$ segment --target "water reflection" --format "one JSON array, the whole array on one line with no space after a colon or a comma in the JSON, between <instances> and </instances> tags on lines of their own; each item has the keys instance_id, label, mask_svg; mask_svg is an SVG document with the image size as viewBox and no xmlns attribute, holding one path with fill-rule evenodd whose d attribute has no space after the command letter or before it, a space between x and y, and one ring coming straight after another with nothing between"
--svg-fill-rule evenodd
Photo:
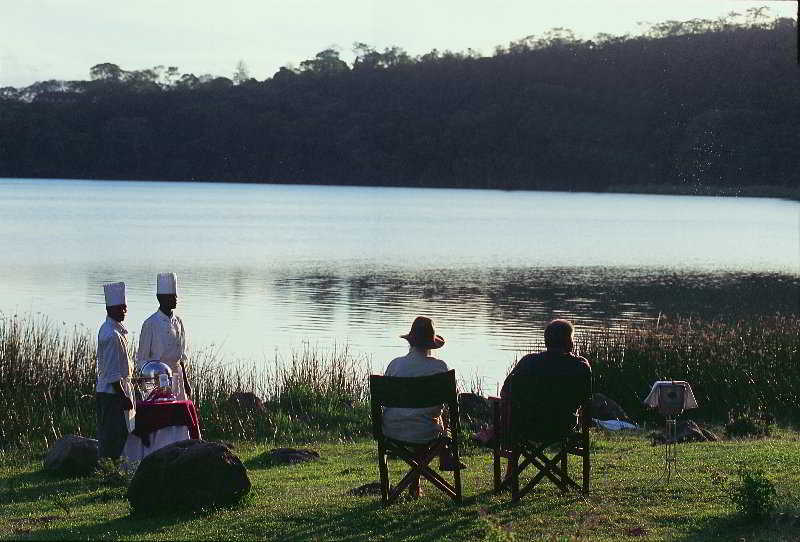
<instances>
[{"instance_id":1,"label":"water reflection","mask_svg":"<svg viewBox=\"0 0 800 542\"><path fill-rule=\"evenodd\" d=\"M277 353L284 355L306 342L324 347L346 343L357 353L371 355L376 368L404 352L405 344L399 337L418 313L432 317L448 342L439 355L464 375L477 374L499 380L517 354L540 346L542 330L550 318L563 317L575 321L579 331L597 327L614 327L673 314L732 319L751 314L778 312L796 313L800 304L800 277L773 273L711 273L640 268L554 268L432 269L428 270L384 269L379 273L337 266L326 269L316 266L310 270L291 268L274 270L248 267L175 269L180 278L179 312L188 326L194 347L216 343L226 357L251 360L270 359ZM143 320L157 308L154 292L156 270L147 265L123 269L108 265L83 271L82 289L72 289L75 269L54 269L46 276L47 288L34 291L2 291L6 310L40 310L45 314L84 323L91 328L103 318L102 283L124 275L128 284L129 310L127 325L136 336Z\"/></svg>"},{"instance_id":2,"label":"water reflection","mask_svg":"<svg viewBox=\"0 0 800 542\"><path fill-rule=\"evenodd\" d=\"M0 312L37 312L95 330L104 316L102 283L122 279L128 284L129 312L126 321L135 338L143 320L156 309L155 278L158 271L176 271L180 284L179 312L186 323L193 346L220 345L226 359L267 360L310 342L324 348L347 342L355 352L370 355L378 369L407 348L399 337L418 313L431 316L448 342L439 354L465 377L475 373L500 379L516 354L537 346L545 322L559 316L573 319L581 330L657 318L659 313L735 318L750 314L799 311L798 203L772 200L453 190L172 183L0 180ZM554 242L553 227L558 224L560 242ZM562 223L568 209L570 222Z\"/></svg>"}]
</instances>

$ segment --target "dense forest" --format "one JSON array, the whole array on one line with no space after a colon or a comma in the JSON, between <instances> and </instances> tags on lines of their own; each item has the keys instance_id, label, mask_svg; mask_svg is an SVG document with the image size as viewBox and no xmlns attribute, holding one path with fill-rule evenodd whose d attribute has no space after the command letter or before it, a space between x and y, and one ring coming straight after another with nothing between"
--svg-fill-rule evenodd
<instances>
[{"instance_id":1,"label":"dense forest","mask_svg":"<svg viewBox=\"0 0 800 542\"><path fill-rule=\"evenodd\" d=\"M93 66L87 81L44 81L25 88L0 87L0 177L204 180L318 184L427 186L521 189L612 190L622 185L746 190L757 186L792 191L800 185L800 70L796 58L796 21L770 18L760 8L714 20L670 21L653 25L640 37L600 35L590 40L577 39L569 30L555 29L542 36L531 36L498 47L492 56L435 51L414 58L397 46L380 51L360 42L354 45L355 60L348 65L335 49L327 49L296 67L285 67L263 82L250 77L241 62L231 78L182 74L176 66L129 71L109 62Z\"/></svg>"}]
</instances>

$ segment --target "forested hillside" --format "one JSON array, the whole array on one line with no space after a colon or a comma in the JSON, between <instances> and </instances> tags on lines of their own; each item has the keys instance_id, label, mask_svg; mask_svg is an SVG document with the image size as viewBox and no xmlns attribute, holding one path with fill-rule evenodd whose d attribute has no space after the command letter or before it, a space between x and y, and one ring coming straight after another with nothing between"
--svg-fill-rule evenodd
<instances>
[{"instance_id":1,"label":"forested hillside","mask_svg":"<svg viewBox=\"0 0 800 542\"><path fill-rule=\"evenodd\" d=\"M661 23L638 37L599 36L582 41L559 29L540 37L528 37L497 48L493 56L435 51L413 58L398 47L377 51L364 44L355 44L356 60L349 66L334 49L325 50L294 68L284 68L262 82L249 77L241 64L232 78L183 74L175 67L127 71L112 63L95 65L87 81L44 81L25 88L0 88L0 177L197 180L532 189L606 190L618 185L754 187L759 184L794 190L800 183L800 71L796 55L796 22L790 19L763 20L755 13L743 23L728 19Z\"/></svg>"}]
</instances>

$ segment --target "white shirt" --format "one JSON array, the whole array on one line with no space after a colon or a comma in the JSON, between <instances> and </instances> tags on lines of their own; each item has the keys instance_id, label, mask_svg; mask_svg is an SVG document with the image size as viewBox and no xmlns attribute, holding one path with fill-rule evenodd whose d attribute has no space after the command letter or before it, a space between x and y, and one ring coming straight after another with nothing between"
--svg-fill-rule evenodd
<instances>
[{"instance_id":1,"label":"white shirt","mask_svg":"<svg viewBox=\"0 0 800 542\"><path fill-rule=\"evenodd\" d=\"M120 323L108 317L100 328L98 336L97 363L97 374L96 391L100 393L116 393L113 383L122 381L123 390L127 389L124 384L128 382L133 370L133 364L128 354L127 329Z\"/></svg>"},{"instance_id":2,"label":"white shirt","mask_svg":"<svg viewBox=\"0 0 800 542\"><path fill-rule=\"evenodd\" d=\"M171 317L158 310L144 321L141 330L137 355L137 364L140 368L148 361L157 359L170 366L174 374L179 371L179 362L186 360L186 333L181 319L173 313Z\"/></svg>"},{"instance_id":3,"label":"white shirt","mask_svg":"<svg viewBox=\"0 0 800 542\"><path fill-rule=\"evenodd\" d=\"M441 418L442 406L423 408L385 408L383 415L383 431L385 436L398 440L415 443L426 443L440 436L444 430ZM449 371L448 366L445 362L436 358L424 356L419 350L412 347L407 355L396 358L390 362L385 372L385 376L410 377L426 376Z\"/></svg>"}]
</instances>

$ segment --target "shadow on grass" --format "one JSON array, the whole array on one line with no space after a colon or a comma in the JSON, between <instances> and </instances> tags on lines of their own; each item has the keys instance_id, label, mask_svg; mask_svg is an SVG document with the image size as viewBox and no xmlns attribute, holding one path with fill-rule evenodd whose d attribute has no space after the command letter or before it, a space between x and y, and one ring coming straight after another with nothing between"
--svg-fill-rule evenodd
<instances>
[{"instance_id":1,"label":"shadow on grass","mask_svg":"<svg viewBox=\"0 0 800 542\"><path fill-rule=\"evenodd\" d=\"M783 518L774 516L761 522L748 521L740 515L730 514L723 516L719 516L698 521L691 531L674 537L673 540L684 542L702 542L716 540L736 540L759 541L788 540L800 540L800 525L795 524L796 514L789 514ZM669 526L674 528L674 524Z\"/></svg>"},{"instance_id":2,"label":"shadow on grass","mask_svg":"<svg viewBox=\"0 0 800 542\"><path fill-rule=\"evenodd\" d=\"M146 518L135 518L128 515L103 522L78 525L73 527L35 530L27 529L25 533L28 538L36 540L45 539L76 540L80 539L84 540L104 538L118 539L128 537L136 537L136 535L149 535L179 523L194 519L197 515L191 514L150 517Z\"/></svg>"},{"instance_id":3,"label":"shadow on grass","mask_svg":"<svg viewBox=\"0 0 800 542\"><path fill-rule=\"evenodd\" d=\"M353 498L352 505L344 512L323 517L303 515L297 515L290 520L298 527L286 536L293 539L365 540L382 536L399 540L413 538L420 540L465 539L479 538L483 535L484 525L475 521L477 513L498 517L513 516L521 507L525 507L525 514L549 514L560 508L568 509L583 499L571 493L555 499L535 496L520 503L511 503L510 494L501 494L502 500L493 499L494 494L490 491L464 497L461 504L454 502L428 485L425 496L418 500L403 500L385 508L377 496Z\"/></svg>"},{"instance_id":4,"label":"shadow on grass","mask_svg":"<svg viewBox=\"0 0 800 542\"><path fill-rule=\"evenodd\" d=\"M76 477L65 477L51 474L41 470L39 471L27 472L4 478L0 484L0 504L36 501L44 497L49 497L56 493L62 493L71 495L81 491L92 491L104 486L96 476Z\"/></svg>"}]
</instances>

